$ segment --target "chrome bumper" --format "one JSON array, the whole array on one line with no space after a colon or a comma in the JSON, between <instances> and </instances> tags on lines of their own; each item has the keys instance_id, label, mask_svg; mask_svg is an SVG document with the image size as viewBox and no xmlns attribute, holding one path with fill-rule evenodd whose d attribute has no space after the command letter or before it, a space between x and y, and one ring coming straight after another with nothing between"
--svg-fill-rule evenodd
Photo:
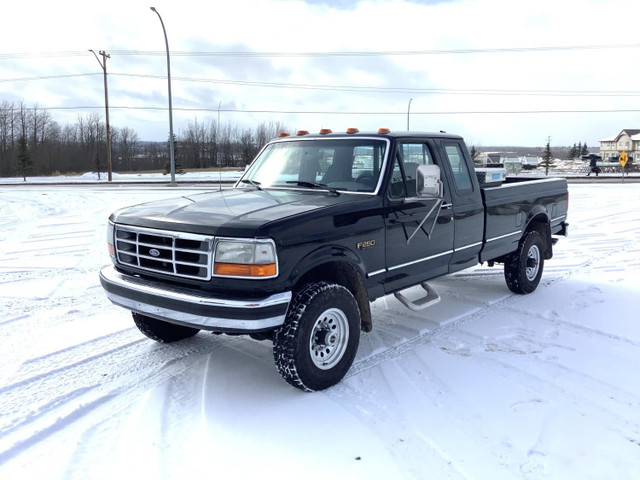
<instances>
[{"instance_id":1,"label":"chrome bumper","mask_svg":"<svg viewBox=\"0 0 640 480\"><path fill-rule=\"evenodd\" d=\"M138 313L169 322L212 331L241 333L265 331L282 325L292 296L291 292L278 293L260 300L231 300L197 295L185 289L160 284L116 271L115 266L107 266L100 271L100 281L110 301L117 305Z\"/></svg>"}]
</instances>

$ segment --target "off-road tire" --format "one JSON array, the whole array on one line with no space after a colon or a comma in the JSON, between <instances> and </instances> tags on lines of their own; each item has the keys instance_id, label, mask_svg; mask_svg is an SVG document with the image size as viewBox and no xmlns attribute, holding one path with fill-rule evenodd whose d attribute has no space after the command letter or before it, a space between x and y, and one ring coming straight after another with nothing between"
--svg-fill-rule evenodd
<instances>
[{"instance_id":1,"label":"off-road tire","mask_svg":"<svg viewBox=\"0 0 640 480\"><path fill-rule=\"evenodd\" d=\"M199 331L199 329L173 324L150 317L132 311L133 319L138 329L147 337L160 343L169 343L185 339L196 335Z\"/></svg>"},{"instance_id":2,"label":"off-road tire","mask_svg":"<svg viewBox=\"0 0 640 480\"><path fill-rule=\"evenodd\" d=\"M509 255L504 265L504 275L508 288L513 292L519 294L528 294L533 292L537 287L539 283L543 272L544 262L544 244L543 239L539 232L535 231L529 231L522 239L517 250Z\"/></svg>"},{"instance_id":3,"label":"off-road tire","mask_svg":"<svg viewBox=\"0 0 640 480\"><path fill-rule=\"evenodd\" d=\"M275 332L273 352L276 365L280 374L290 385L307 392L323 390L337 384L345 375L353 363L359 343L360 327L360 314L358 306L351 292L341 285L323 282L305 285L292 299L283 325Z\"/></svg>"}]
</instances>

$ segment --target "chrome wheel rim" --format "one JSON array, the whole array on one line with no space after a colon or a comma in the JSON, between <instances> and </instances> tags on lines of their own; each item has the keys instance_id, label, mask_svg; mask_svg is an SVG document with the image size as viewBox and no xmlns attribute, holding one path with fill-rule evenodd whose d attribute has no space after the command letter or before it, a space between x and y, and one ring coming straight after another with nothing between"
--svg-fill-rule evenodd
<instances>
[{"instance_id":1,"label":"chrome wheel rim","mask_svg":"<svg viewBox=\"0 0 640 480\"><path fill-rule=\"evenodd\" d=\"M348 320L343 310L332 308L323 312L316 320L313 326L309 343L309 350L311 358L315 366L320 369L325 370L331 369L339 363L347 349L349 337L349 329Z\"/></svg>"},{"instance_id":2,"label":"chrome wheel rim","mask_svg":"<svg viewBox=\"0 0 640 480\"><path fill-rule=\"evenodd\" d=\"M526 261L526 276L529 281L533 281L538 274L540 266L540 251L538 246L534 245L529 249Z\"/></svg>"}]
</instances>

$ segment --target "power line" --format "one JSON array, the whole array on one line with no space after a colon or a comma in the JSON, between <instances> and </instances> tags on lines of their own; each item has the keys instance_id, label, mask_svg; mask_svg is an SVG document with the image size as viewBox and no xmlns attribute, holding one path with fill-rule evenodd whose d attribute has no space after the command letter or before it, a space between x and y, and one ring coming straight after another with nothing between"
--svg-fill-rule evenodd
<instances>
[{"instance_id":1,"label":"power line","mask_svg":"<svg viewBox=\"0 0 640 480\"><path fill-rule=\"evenodd\" d=\"M356 57L389 56L451 55L466 54L522 53L535 52L566 51L615 49L638 48L640 44L612 44L608 45L571 45L522 47L443 49L411 50L382 50L360 51L322 51L294 52L274 51L270 52L250 51L172 51L171 55L175 57L275 57ZM0 60L15 59L71 57L86 55L86 51L61 51L57 52L17 52L0 54ZM167 52L152 50L111 50L113 55L128 56L164 56Z\"/></svg>"},{"instance_id":2,"label":"power line","mask_svg":"<svg viewBox=\"0 0 640 480\"><path fill-rule=\"evenodd\" d=\"M386 87L318 84L304 84L273 82L262 82L222 79L173 76L172 80L176 81L257 87L333 91L394 94L455 95L500 96L565 96L588 97L631 97L640 96L640 91L584 90L531 90L519 89L515 90L501 89L456 89L434 88ZM0 82L34 81L99 75L99 73L84 73L80 74L57 75L0 79ZM167 77L161 75L118 73L111 72L109 76L156 79L166 81Z\"/></svg>"},{"instance_id":3,"label":"power line","mask_svg":"<svg viewBox=\"0 0 640 480\"><path fill-rule=\"evenodd\" d=\"M264 82L188 77L172 77L172 80L199 83L208 83L232 85L262 87L320 90L380 93L423 94L468 95L512 95L535 96L619 96L623 97L640 96L640 91L568 90L534 90L462 89L426 88L391 87L360 86L316 84L300 84L269 82ZM143 74L111 73L115 76L134 77L166 80L165 76Z\"/></svg>"},{"instance_id":4,"label":"power line","mask_svg":"<svg viewBox=\"0 0 640 480\"><path fill-rule=\"evenodd\" d=\"M204 56L209 57L214 56L253 57L320 57L395 56L438 55L469 54L502 53L514 53L585 50L630 48L640 47L640 44L614 44L610 45L583 45L520 47L486 48L474 49L447 49L371 51L297 52L280 52L220 51L216 52L198 51L193 52L183 51L171 52L176 56ZM148 55L153 56L163 54L159 51L116 50L113 54L124 55Z\"/></svg>"},{"instance_id":5,"label":"power line","mask_svg":"<svg viewBox=\"0 0 640 480\"><path fill-rule=\"evenodd\" d=\"M81 74L70 74L52 75L44 76L28 77L24 77L10 78L0 79L0 82L14 82L21 81L44 80L56 79L78 77L89 76L102 75L99 73L83 73Z\"/></svg>"},{"instance_id":6,"label":"power line","mask_svg":"<svg viewBox=\"0 0 640 480\"><path fill-rule=\"evenodd\" d=\"M640 109L590 109L570 110L529 110L495 111L412 111L410 115L503 115L526 114L564 114L587 113L633 113L640 112ZM406 115L406 112L392 111L354 111L350 112L340 111L317 111L250 109L241 109L223 108L218 111L229 113L258 113L281 114L306 114L331 115ZM150 111L165 111L168 107L140 106L110 106L110 109ZM102 109L102 106L70 106L66 107L37 107L41 110L81 110ZM185 107L173 107L174 110L193 112L217 112L219 108ZM27 107L27 109L33 109L36 107Z\"/></svg>"}]
</instances>

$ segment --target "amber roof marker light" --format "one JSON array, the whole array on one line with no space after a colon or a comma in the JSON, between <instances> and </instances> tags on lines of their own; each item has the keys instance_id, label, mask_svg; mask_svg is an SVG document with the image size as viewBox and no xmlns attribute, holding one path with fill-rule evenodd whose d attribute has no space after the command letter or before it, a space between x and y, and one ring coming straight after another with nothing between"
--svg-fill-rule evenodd
<instances>
[{"instance_id":1,"label":"amber roof marker light","mask_svg":"<svg viewBox=\"0 0 640 480\"><path fill-rule=\"evenodd\" d=\"M332 130L327 128L322 128L319 132L319 134L324 135L333 133L332 132Z\"/></svg>"},{"instance_id":2,"label":"amber roof marker light","mask_svg":"<svg viewBox=\"0 0 640 480\"><path fill-rule=\"evenodd\" d=\"M388 128L379 128L378 133L381 134L388 134L390 133L390 129Z\"/></svg>"},{"instance_id":3,"label":"amber roof marker light","mask_svg":"<svg viewBox=\"0 0 640 480\"><path fill-rule=\"evenodd\" d=\"M349 134L354 134L359 133L359 129L358 128L350 127L352 128L347 128L346 133Z\"/></svg>"}]
</instances>

